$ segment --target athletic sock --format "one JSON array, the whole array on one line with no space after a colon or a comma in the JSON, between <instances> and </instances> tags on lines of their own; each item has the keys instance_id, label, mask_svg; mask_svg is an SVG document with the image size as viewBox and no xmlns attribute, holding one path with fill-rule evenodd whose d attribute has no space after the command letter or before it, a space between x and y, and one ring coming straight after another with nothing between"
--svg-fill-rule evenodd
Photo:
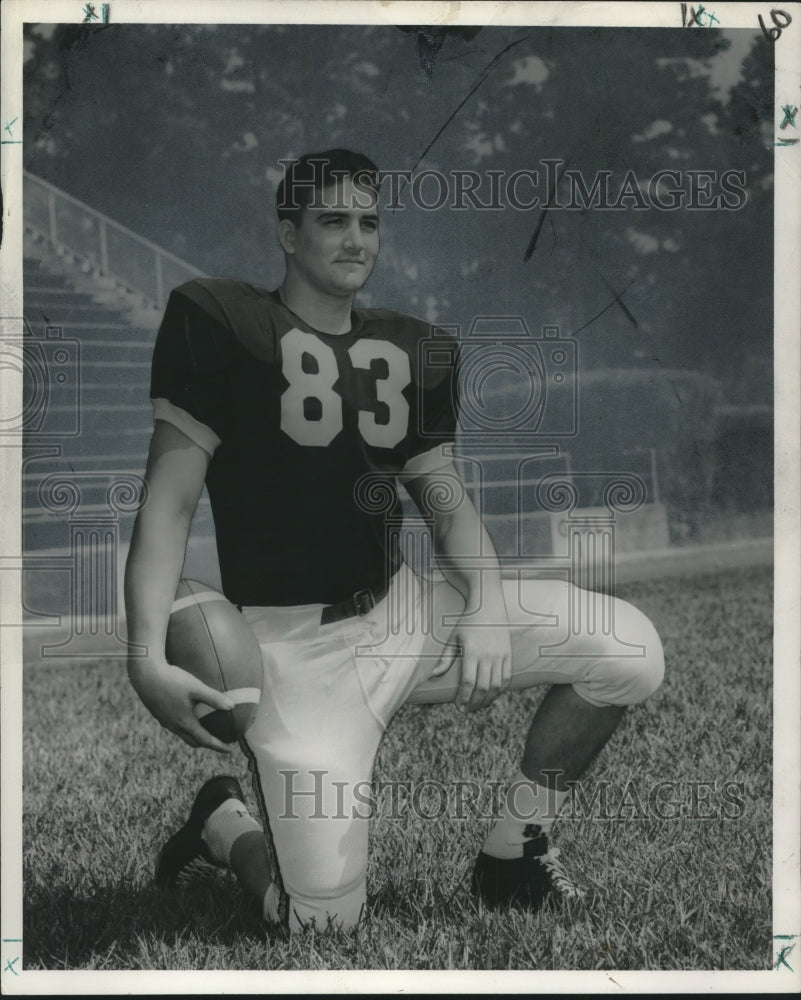
<instances>
[{"instance_id":1,"label":"athletic sock","mask_svg":"<svg viewBox=\"0 0 801 1000\"><path fill-rule=\"evenodd\" d=\"M243 802L234 798L230 798L221 804L206 820L201 836L215 862L230 867L230 854L232 846L242 834L256 830L262 831L262 827L249 813Z\"/></svg>"},{"instance_id":2,"label":"athletic sock","mask_svg":"<svg viewBox=\"0 0 801 1000\"><path fill-rule=\"evenodd\" d=\"M546 835L550 832L559 810L569 796L569 790L558 790L532 782L520 770L509 788L501 809L501 816L490 832L482 848L483 853L499 859L523 858L525 842L532 837L531 826L537 826Z\"/></svg>"}]
</instances>

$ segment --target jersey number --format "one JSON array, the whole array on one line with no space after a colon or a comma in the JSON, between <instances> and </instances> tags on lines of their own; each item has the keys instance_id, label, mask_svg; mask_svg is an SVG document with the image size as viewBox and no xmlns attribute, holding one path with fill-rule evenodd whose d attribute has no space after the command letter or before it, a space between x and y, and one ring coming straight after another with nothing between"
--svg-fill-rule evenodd
<instances>
[{"instance_id":1,"label":"jersey number","mask_svg":"<svg viewBox=\"0 0 801 1000\"><path fill-rule=\"evenodd\" d=\"M343 399L333 388L340 375L334 350L313 334L292 328L282 339L283 374L289 384L281 398L281 429L298 444L309 446L327 446L343 428ZM376 400L386 406L389 416L386 422L378 423L374 411L362 410L358 411L358 428L366 443L375 447L393 448L406 436L409 419L409 405L401 392L411 381L409 359L405 352L390 342L379 340L360 340L351 346L348 351L352 367L369 370L374 360L384 360L387 366L387 377L376 379ZM304 366L304 354L311 359Z\"/></svg>"}]
</instances>

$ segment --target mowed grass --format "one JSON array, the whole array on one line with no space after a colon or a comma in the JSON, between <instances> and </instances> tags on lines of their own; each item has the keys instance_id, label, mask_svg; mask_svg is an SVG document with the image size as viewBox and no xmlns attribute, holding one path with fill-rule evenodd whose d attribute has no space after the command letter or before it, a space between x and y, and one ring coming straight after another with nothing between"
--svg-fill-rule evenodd
<instances>
[{"instance_id":1,"label":"mowed grass","mask_svg":"<svg viewBox=\"0 0 801 1000\"><path fill-rule=\"evenodd\" d=\"M355 935L309 932L291 937L265 929L256 906L226 873L215 873L175 892L159 892L152 885L153 864L161 843L184 819L198 785L213 774L228 770L247 782L247 767L239 751L229 763L208 752L192 750L157 726L131 690L119 661L31 664L25 671L24 734L24 964L27 969L573 969L768 969L771 957L771 573L749 570L628 585L619 594L644 609L660 630L666 651L667 679L652 700L631 710L588 776L584 791L591 796L593 782L608 782L606 814L561 819L553 841L587 896L561 911L491 913L475 906L469 891L470 869L490 821L449 817L427 821L379 796L383 810L372 823L368 889L370 918ZM465 718L450 706L402 709L380 748L376 777L385 781L479 781L511 777L516 772L526 728L542 691L501 698L488 711ZM709 818L658 818L648 806L649 791L660 781L676 782L659 801L672 800ZM420 799L426 811L436 811L436 796Z\"/></svg>"}]
</instances>

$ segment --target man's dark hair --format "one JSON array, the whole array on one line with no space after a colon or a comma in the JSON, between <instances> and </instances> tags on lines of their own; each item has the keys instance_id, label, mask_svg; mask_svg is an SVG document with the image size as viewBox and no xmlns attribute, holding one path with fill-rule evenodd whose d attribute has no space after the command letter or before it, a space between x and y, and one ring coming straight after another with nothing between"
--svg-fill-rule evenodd
<instances>
[{"instance_id":1,"label":"man's dark hair","mask_svg":"<svg viewBox=\"0 0 801 1000\"><path fill-rule=\"evenodd\" d=\"M277 189L276 197L278 218L299 222L302 210L312 203L320 190L332 184L341 183L343 178L350 177L353 182L372 190L377 196L380 182L378 168L371 160L362 154L345 149L334 149L322 152L306 154L289 165Z\"/></svg>"}]
</instances>

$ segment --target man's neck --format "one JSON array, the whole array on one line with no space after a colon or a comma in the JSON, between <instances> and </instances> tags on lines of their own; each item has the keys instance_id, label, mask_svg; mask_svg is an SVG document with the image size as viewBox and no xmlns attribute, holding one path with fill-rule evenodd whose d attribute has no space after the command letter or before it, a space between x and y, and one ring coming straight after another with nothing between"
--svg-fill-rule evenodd
<instances>
[{"instance_id":1,"label":"man's neck","mask_svg":"<svg viewBox=\"0 0 801 1000\"><path fill-rule=\"evenodd\" d=\"M351 311L354 295L341 298L323 295L305 284L300 284L288 274L279 289L282 302L294 313L315 329L332 334L346 334L351 328Z\"/></svg>"}]
</instances>

